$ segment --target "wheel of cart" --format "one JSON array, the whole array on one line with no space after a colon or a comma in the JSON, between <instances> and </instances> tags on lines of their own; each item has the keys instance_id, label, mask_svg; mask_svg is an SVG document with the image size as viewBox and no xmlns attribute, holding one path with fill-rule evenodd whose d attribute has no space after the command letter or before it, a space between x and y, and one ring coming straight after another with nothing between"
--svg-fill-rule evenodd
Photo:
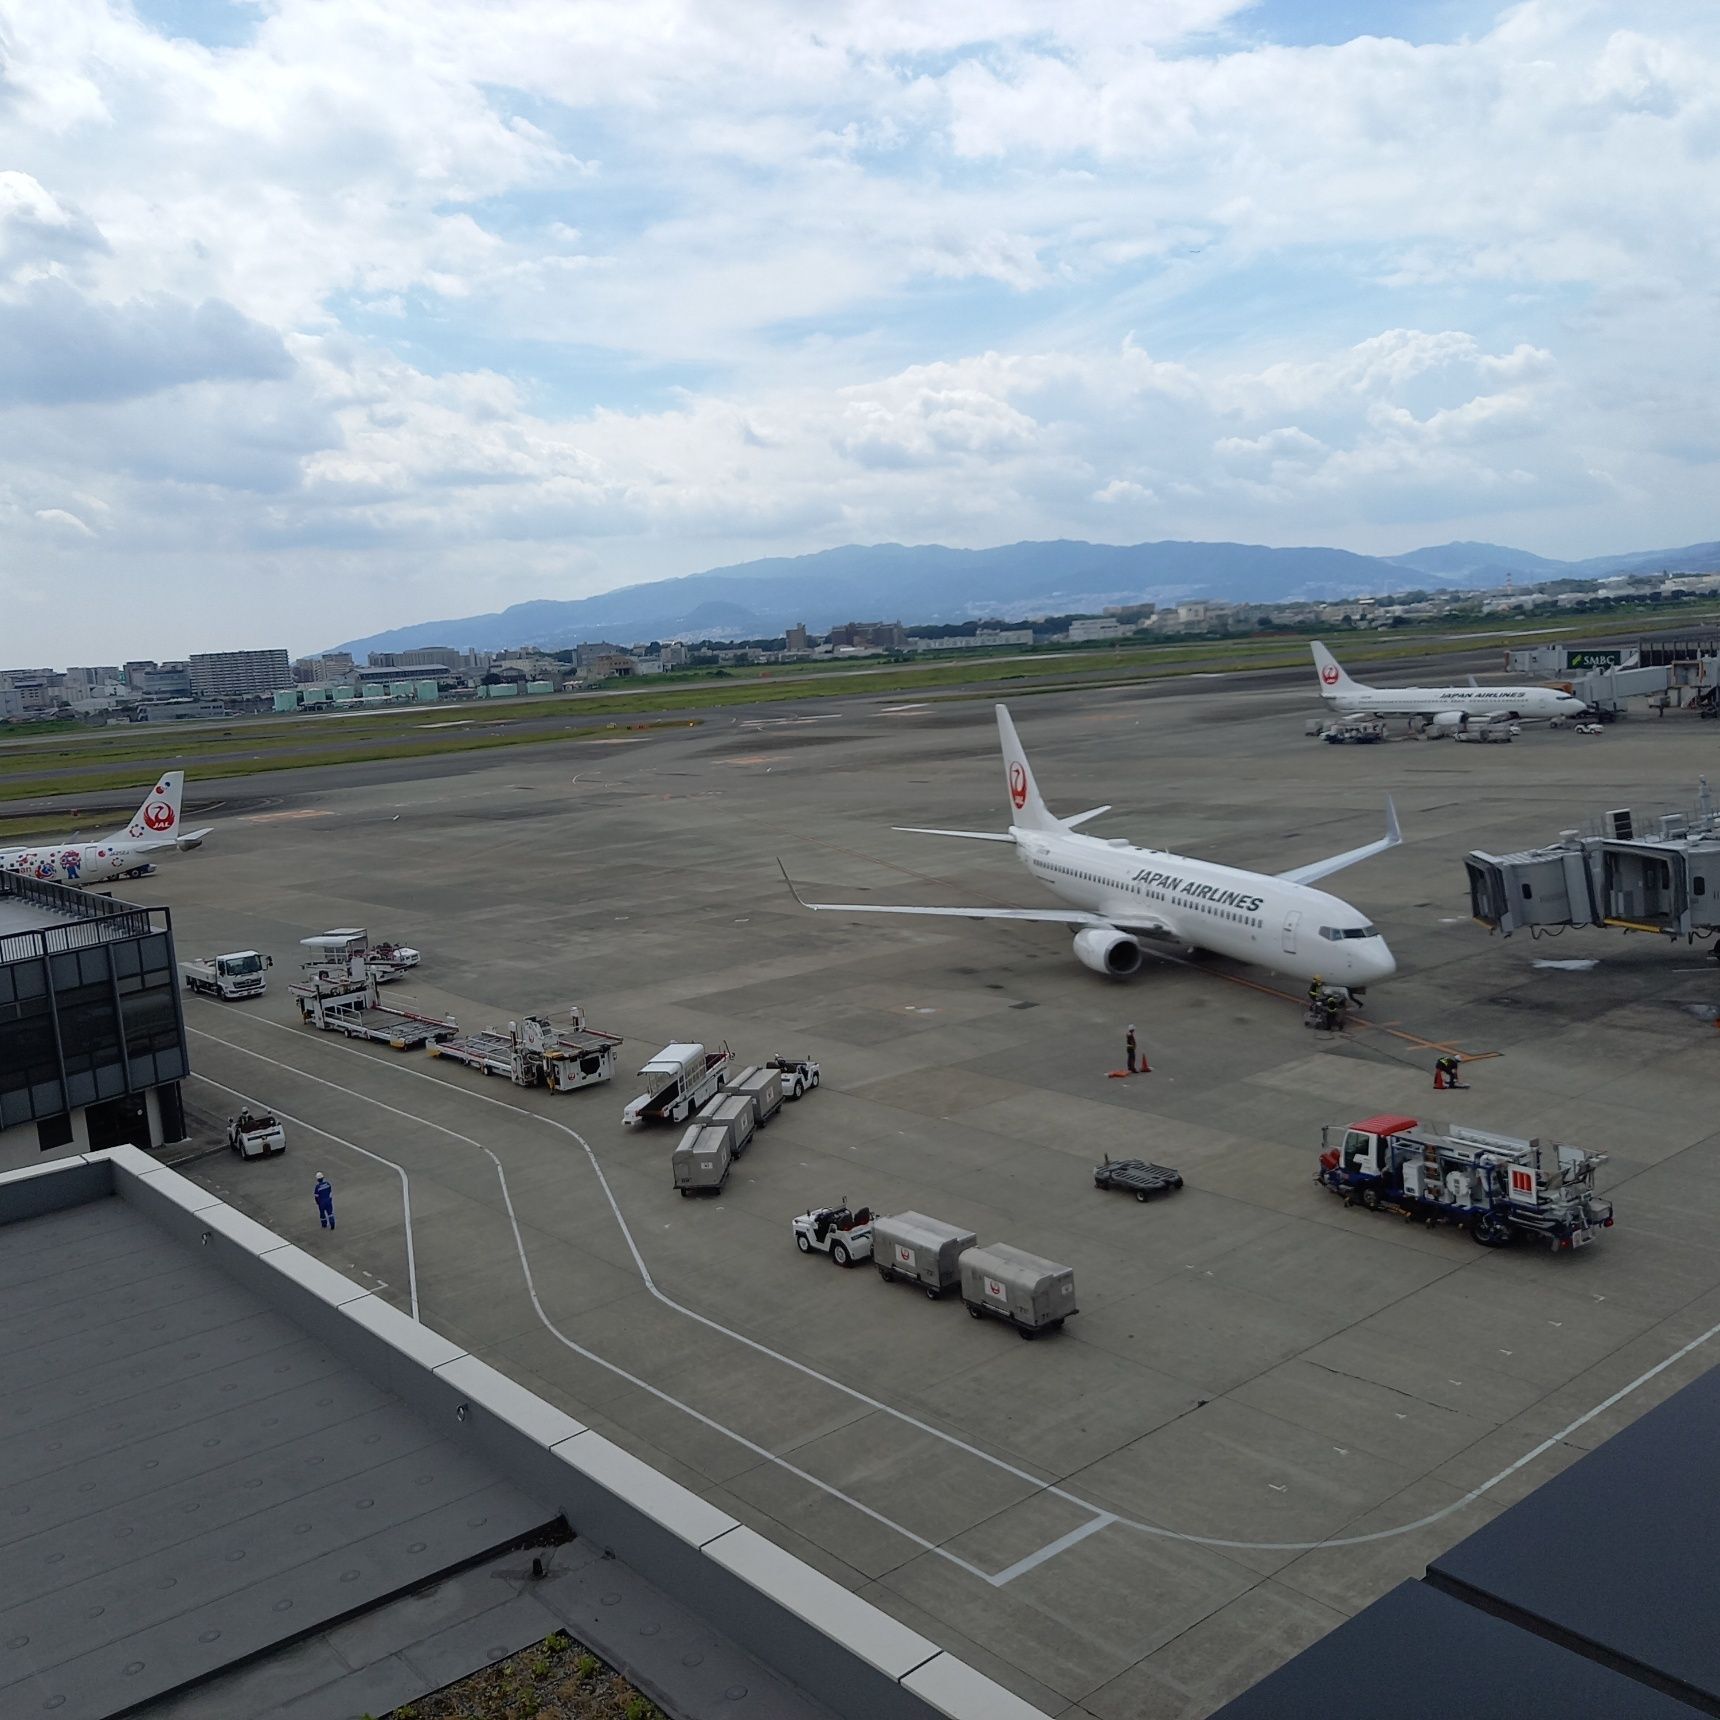
<instances>
[{"instance_id":1,"label":"wheel of cart","mask_svg":"<svg viewBox=\"0 0 1720 1720\"><path fill-rule=\"evenodd\" d=\"M849 1252L846 1246L839 1241L832 1245L830 1252L832 1260L840 1267L848 1267L851 1263Z\"/></svg>"},{"instance_id":2,"label":"wheel of cart","mask_svg":"<svg viewBox=\"0 0 1720 1720\"><path fill-rule=\"evenodd\" d=\"M812 1249L811 1241L804 1233L796 1232L795 1239L797 1246L802 1253L810 1253ZM887 1279L890 1275L887 1270L880 1268L882 1275Z\"/></svg>"}]
</instances>

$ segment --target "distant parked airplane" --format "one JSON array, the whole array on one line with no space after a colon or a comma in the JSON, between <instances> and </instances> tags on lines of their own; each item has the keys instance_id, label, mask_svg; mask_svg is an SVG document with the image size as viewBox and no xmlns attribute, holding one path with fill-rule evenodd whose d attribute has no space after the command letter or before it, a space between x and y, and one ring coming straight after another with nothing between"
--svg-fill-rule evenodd
<instances>
[{"instance_id":1,"label":"distant parked airplane","mask_svg":"<svg viewBox=\"0 0 1720 1720\"><path fill-rule=\"evenodd\" d=\"M1007 709L995 706L1014 822L1006 833L912 828L917 833L1011 844L1032 876L1074 907L1058 909L987 907L887 906L871 903L811 903L794 896L808 910L1043 922L1075 927L1074 953L1087 968L1118 978L1134 974L1144 962L1143 939L1171 940L1304 978L1319 977L1354 991L1395 972L1395 961L1378 931L1351 905L1311 886L1315 881L1396 846L1402 840L1394 808L1387 800L1387 834L1379 840L1278 875L1269 875L1076 833L1077 827L1111 809L1105 805L1061 820L1050 813L1042 800Z\"/></svg>"},{"instance_id":2,"label":"distant parked airplane","mask_svg":"<svg viewBox=\"0 0 1720 1720\"><path fill-rule=\"evenodd\" d=\"M1352 679L1323 644L1314 641L1312 652L1319 679L1321 696L1338 713L1345 716L1405 716L1423 719L1435 729L1459 729L1475 717L1483 720L1577 718L1588 710L1583 701L1554 687L1523 685L1481 688L1471 676L1468 686L1382 688L1362 684Z\"/></svg>"},{"instance_id":3,"label":"distant parked airplane","mask_svg":"<svg viewBox=\"0 0 1720 1720\"><path fill-rule=\"evenodd\" d=\"M99 841L80 843L71 838L63 842L0 851L0 870L62 884L85 885L143 876L154 870L151 856L198 848L212 827L180 832L180 811L185 773L174 771L161 776L126 827Z\"/></svg>"}]
</instances>

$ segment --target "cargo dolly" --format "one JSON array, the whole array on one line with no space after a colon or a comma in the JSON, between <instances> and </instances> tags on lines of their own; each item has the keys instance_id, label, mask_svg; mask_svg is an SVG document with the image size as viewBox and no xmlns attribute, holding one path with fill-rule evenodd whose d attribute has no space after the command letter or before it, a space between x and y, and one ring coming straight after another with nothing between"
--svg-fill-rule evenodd
<instances>
[{"instance_id":1,"label":"cargo dolly","mask_svg":"<svg viewBox=\"0 0 1720 1720\"><path fill-rule=\"evenodd\" d=\"M455 1036L459 1026L453 1017L434 1017L411 1010L379 1004L375 976L367 976L361 980L318 979L294 984L290 989L304 1021L318 1029L385 1044L396 1050L410 1050Z\"/></svg>"}]
</instances>

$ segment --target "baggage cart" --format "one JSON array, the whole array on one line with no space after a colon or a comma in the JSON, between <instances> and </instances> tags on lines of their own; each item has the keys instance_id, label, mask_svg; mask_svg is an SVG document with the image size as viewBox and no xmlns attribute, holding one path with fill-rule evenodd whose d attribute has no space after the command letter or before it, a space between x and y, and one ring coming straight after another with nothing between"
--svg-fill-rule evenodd
<instances>
[{"instance_id":1,"label":"baggage cart","mask_svg":"<svg viewBox=\"0 0 1720 1720\"><path fill-rule=\"evenodd\" d=\"M1061 1327L1067 1317L1077 1312L1073 1270L1006 1243L966 1249L959 1260L962 1299L974 1319L990 1315L1012 1324L1024 1339Z\"/></svg>"},{"instance_id":2,"label":"baggage cart","mask_svg":"<svg viewBox=\"0 0 1720 1720\"><path fill-rule=\"evenodd\" d=\"M748 1094L755 1102L757 1127L763 1128L783 1105L784 1099L783 1077L778 1069L761 1066L750 1066L729 1082L728 1091Z\"/></svg>"},{"instance_id":3,"label":"baggage cart","mask_svg":"<svg viewBox=\"0 0 1720 1720\"><path fill-rule=\"evenodd\" d=\"M963 1251L972 1248L978 1240L974 1232L912 1211L892 1216L875 1216L873 1223L873 1260L885 1282L901 1280L917 1284L934 1300L960 1283L959 1259Z\"/></svg>"},{"instance_id":4,"label":"baggage cart","mask_svg":"<svg viewBox=\"0 0 1720 1720\"><path fill-rule=\"evenodd\" d=\"M719 1193L727 1181L732 1161L729 1130L724 1126L696 1123L687 1128L671 1155L673 1183L684 1199L695 1192Z\"/></svg>"},{"instance_id":5,"label":"baggage cart","mask_svg":"<svg viewBox=\"0 0 1720 1720\"><path fill-rule=\"evenodd\" d=\"M725 1092L707 1104L698 1114L698 1121L709 1126L722 1127L727 1131L732 1155L737 1158L746 1151L756 1127L757 1113L753 1099L748 1094Z\"/></svg>"}]
</instances>

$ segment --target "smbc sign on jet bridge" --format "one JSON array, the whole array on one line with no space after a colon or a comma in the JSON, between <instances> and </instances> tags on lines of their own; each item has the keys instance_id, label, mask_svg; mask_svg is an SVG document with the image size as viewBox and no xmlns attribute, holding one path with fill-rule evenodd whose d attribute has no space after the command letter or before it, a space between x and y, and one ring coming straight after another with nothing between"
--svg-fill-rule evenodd
<instances>
[{"instance_id":1,"label":"smbc sign on jet bridge","mask_svg":"<svg viewBox=\"0 0 1720 1720\"><path fill-rule=\"evenodd\" d=\"M1619 649L1593 648L1568 649L1566 657L1567 667L1572 670L1615 669L1621 666L1625 654Z\"/></svg>"}]
</instances>

